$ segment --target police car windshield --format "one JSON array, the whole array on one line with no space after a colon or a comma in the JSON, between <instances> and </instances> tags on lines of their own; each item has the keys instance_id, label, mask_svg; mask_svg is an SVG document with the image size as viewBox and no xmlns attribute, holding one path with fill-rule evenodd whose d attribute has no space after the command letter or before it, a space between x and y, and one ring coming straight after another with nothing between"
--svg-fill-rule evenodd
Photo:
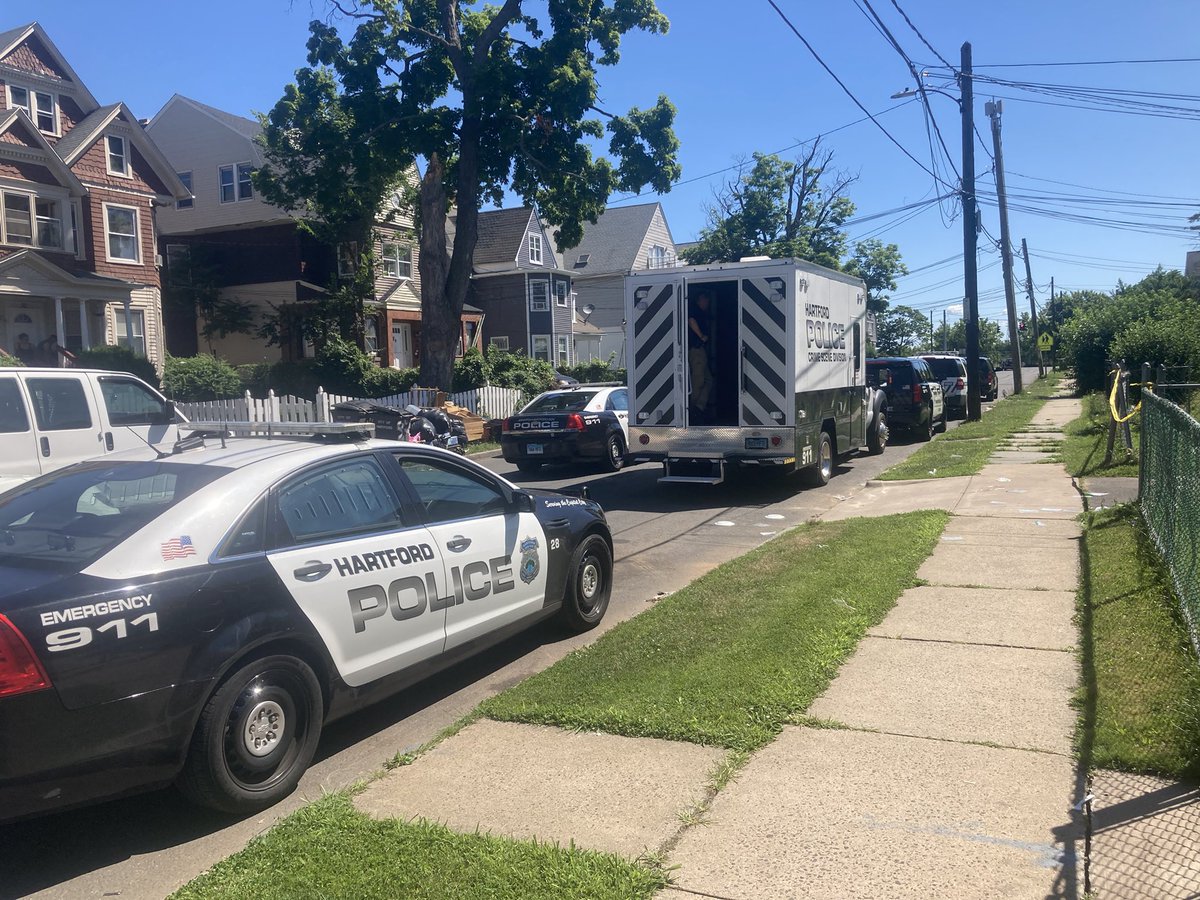
<instances>
[{"instance_id":1,"label":"police car windshield","mask_svg":"<svg viewBox=\"0 0 1200 900\"><path fill-rule=\"evenodd\" d=\"M156 461L114 463L103 460L81 464L46 475L0 496L0 565L29 567L64 572L78 571L191 494L231 470L219 467Z\"/></svg>"},{"instance_id":2,"label":"police car windshield","mask_svg":"<svg viewBox=\"0 0 1200 900\"><path fill-rule=\"evenodd\" d=\"M583 410L599 392L593 391L573 391L571 392L548 394L537 398L522 411L522 413L575 412Z\"/></svg>"}]
</instances>

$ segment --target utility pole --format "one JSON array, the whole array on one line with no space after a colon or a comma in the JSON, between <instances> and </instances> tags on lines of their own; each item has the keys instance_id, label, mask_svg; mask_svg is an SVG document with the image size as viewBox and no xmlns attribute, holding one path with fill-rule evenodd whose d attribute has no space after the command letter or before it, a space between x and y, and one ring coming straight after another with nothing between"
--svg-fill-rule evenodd
<instances>
[{"instance_id":1,"label":"utility pole","mask_svg":"<svg viewBox=\"0 0 1200 900\"><path fill-rule=\"evenodd\" d=\"M943 354L947 351L948 330L947 325L947 311L943 308Z\"/></svg>"},{"instance_id":2,"label":"utility pole","mask_svg":"<svg viewBox=\"0 0 1200 900\"><path fill-rule=\"evenodd\" d=\"M1056 332L1058 329L1059 321L1055 304L1055 280L1052 275L1050 283L1050 303L1049 305L1052 327ZM1051 351L1052 358L1051 363L1053 369L1057 369L1057 341L1056 339Z\"/></svg>"},{"instance_id":3,"label":"utility pole","mask_svg":"<svg viewBox=\"0 0 1200 900\"><path fill-rule=\"evenodd\" d=\"M978 390L980 346L979 336L977 265L977 214L974 153L973 91L972 48L968 41L961 46L960 83L960 106L962 125L962 185L961 194L964 247L964 284L966 323L967 365L971 388L968 392L968 421L981 420L981 398Z\"/></svg>"},{"instance_id":4,"label":"utility pole","mask_svg":"<svg viewBox=\"0 0 1200 900\"><path fill-rule=\"evenodd\" d=\"M935 313L931 309L929 314L930 322L930 335L929 346L931 353L935 348L934 314Z\"/></svg>"},{"instance_id":5,"label":"utility pole","mask_svg":"<svg viewBox=\"0 0 1200 900\"><path fill-rule=\"evenodd\" d=\"M1038 323L1037 312L1031 273L1031 268L1026 239L1022 238L1022 253L1024 258L1026 273L1026 288L1031 310L1031 324L1037 353L1039 374L1039 378L1045 375L1044 361L1040 344L1040 333Z\"/></svg>"},{"instance_id":6,"label":"utility pole","mask_svg":"<svg viewBox=\"0 0 1200 900\"><path fill-rule=\"evenodd\" d=\"M1023 389L1020 350L1012 268L1012 254L1009 234L1008 217L1001 140L1001 127L1002 101L992 101L985 104L985 113L990 117L994 149L996 182L1000 217L1002 264L1008 320L1008 327L1013 365L1014 393L1019 394Z\"/></svg>"}]
</instances>

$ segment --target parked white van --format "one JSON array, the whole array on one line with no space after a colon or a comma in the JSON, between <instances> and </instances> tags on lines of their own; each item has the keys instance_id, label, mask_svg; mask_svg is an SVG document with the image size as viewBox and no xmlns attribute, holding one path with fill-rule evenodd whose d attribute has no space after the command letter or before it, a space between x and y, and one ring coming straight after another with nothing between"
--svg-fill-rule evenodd
<instances>
[{"instance_id":1,"label":"parked white van","mask_svg":"<svg viewBox=\"0 0 1200 900\"><path fill-rule=\"evenodd\" d=\"M156 445L168 453L179 436L178 423L187 421L174 410L174 405L142 380L125 373L102 370L0 367L0 492L29 479L95 456Z\"/></svg>"}]
</instances>

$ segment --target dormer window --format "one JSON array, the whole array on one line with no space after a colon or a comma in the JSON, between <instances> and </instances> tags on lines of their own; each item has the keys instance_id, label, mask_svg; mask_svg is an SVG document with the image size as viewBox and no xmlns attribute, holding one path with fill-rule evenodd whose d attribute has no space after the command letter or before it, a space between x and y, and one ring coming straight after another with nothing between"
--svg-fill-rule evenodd
<instances>
[{"instance_id":1,"label":"dormer window","mask_svg":"<svg viewBox=\"0 0 1200 900\"><path fill-rule=\"evenodd\" d=\"M536 234L529 234L529 260L531 264L539 265L543 265L542 254L542 240L540 235Z\"/></svg>"},{"instance_id":2,"label":"dormer window","mask_svg":"<svg viewBox=\"0 0 1200 900\"><path fill-rule=\"evenodd\" d=\"M125 177L131 176L128 152L128 143L124 137L109 134L106 138L107 158L107 170L109 174Z\"/></svg>"},{"instance_id":3,"label":"dormer window","mask_svg":"<svg viewBox=\"0 0 1200 900\"><path fill-rule=\"evenodd\" d=\"M45 134L58 135L57 97L53 94L10 84L8 88L8 108L23 108L39 130Z\"/></svg>"}]
</instances>

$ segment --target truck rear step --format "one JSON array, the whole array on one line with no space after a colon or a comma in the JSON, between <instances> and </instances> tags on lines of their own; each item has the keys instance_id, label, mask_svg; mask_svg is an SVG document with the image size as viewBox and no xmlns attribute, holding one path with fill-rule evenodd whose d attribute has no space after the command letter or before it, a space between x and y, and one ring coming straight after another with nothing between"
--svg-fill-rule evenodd
<instances>
[{"instance_id":1,"label":"truck rear step","mask_svg":"<svg viewBox=\"0 0 1200 900\"><path fill-rule=\"evenodd\" d=\"M703 484L714 485L723 483L725 476L725 459L675 459L667 458L664 462L664 474L658 479L658 483Z\"/></svg>"}]
</instances>

